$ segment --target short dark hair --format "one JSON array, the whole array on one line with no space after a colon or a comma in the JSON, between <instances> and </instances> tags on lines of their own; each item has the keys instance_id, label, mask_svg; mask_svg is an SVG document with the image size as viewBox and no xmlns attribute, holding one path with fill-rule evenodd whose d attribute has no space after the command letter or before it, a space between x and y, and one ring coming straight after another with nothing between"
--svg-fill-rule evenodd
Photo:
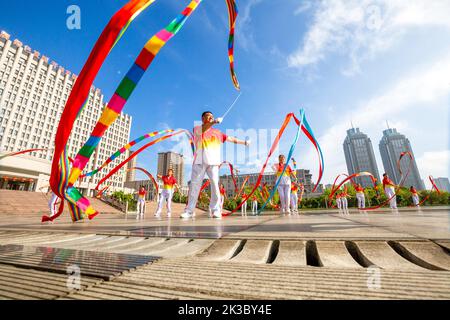
<instances>
[{"instance_id":1,"label":"short dark hair","mask_svg":"<svg viewBox=\"0 0 450 320\"><path fill-rule=\"evenodd\" d=\"M388 174L384 173L383 176L386 176Z\"/></svg>"},{"instance_id":2,"label":"short dark hair","mask_svg":"<svg viewBox=\"0 0 450 320\"><path fill-rule=\"evenodd\" d=\"M202 119L206 114L210 113L209 114L213 115L214 114L210 111L206 111L202 113Z\"/></svg>"}]
</instances>

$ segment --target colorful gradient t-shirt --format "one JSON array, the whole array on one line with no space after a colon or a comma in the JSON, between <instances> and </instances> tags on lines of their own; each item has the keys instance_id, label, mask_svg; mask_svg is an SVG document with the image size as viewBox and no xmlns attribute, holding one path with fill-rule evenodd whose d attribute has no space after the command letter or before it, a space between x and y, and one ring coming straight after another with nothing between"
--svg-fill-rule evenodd
<instances>
[{"instance_id":1,"label":"colorful gradient t-shirt","mask_svg":"<svg viewBox=\"0 0 450 320\"><path fill-rule=\"evenodd\" d=\"M292 184L291 183L291 179L290 177L293 172L290 166L288 165L280 181L280 185ZM277 178L278 180L282 174L284 167L284 165L276 164L272 167L275 172L276 172Z\"/></svg>"},{"instance_id":2,"label":"colorful gradient t-shirt","mask_svg":"<svg viewBox=\"0 0 450 320\"><path fill-rule=\"evenodd\" d=\"M174 176L164 176L162 177L163 185L163 189L165 190L169 190L169 191L173 190L174 185L178 182Z\"/></svg>"},{"instance_id":3,"label":"colorful gradient t-shirt","mask_svg":"<svg viewBox=\"0 0 450 320\"><path fill-rule=\"evenodd\" d=\"M194 143L196 147L196 153L194 161L194 164L217 165L221 165L221 145L227 140L227 136L219 130L212 128L209 129L203 133L202 130L202 126L198 126L194 128Z\"/></svg>"}]
</instances>

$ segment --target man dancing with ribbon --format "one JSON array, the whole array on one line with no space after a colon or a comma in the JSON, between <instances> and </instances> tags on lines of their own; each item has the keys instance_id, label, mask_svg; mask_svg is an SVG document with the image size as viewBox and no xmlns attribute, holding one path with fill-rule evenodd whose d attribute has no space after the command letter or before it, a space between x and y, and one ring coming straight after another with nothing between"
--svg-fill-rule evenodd
<instances>
[{"instance_id":1,"label":"man dancing with ribbon","mask_svg":"<svg viewBox=\"0 0 450 320\"><path fill-rule=\"evenodd\" d=\"M192 168L191 181L188 203L185 211L181 214L181 218L186 219L192 218L196 207L204 176L207 174L210 180L211 192L210 210L212 214L213 218L222 218L222 210L220 202L219 177L219 167L222 163L221 158L221 144L228 142L249 146L251 142L241 140L226 135L217 129L213 128L214 125L222 122L221 118L215 120L212 112L208 111L202 114L202 125L194 127L194 143L196 147L196 151Z\"/></svg>"},{"instance_id":2,"label":"man dancing with ribbon","mask_svg":"<svg viewBox=\"0 0 450 320\"><path fill-rule=\"evenodd\" d=\"M384 173L383 176L383 182L382 180L384 190L387 198L391 200L389 202L390 204L390 208L393 209L397 209L396 195L395 188L395 184L389 177L387 173Z\"/></svg>"}]
</instances>

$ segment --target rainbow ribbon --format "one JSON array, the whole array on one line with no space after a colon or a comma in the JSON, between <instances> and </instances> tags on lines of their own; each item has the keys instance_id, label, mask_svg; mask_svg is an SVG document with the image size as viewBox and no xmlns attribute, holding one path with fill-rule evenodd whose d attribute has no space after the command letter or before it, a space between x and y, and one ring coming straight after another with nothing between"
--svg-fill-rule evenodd
<instances>
[{"instance_id":1,"label":"rainbow ribbon","mask_svg":"<svg viewBox=\"0 0 450 320\"><path fill-rule=\"evenodd\" d=\"M122 81L102 114L89 139L81 149L74 160L70 174L68 174L68 167L66 147L76 118L85 106L91 86L100 68L112 49L121 38L133 20L155 0L132 0L117 12L105 28L97 42L75 84L62 115L55 139L55 151L50 182L52 189L60 198L64 198L68 201L73 221L79 220L81 209L91 219L98 214L90 205L88 200L82 196L74 186L108 127L115 121L145 72L161 49L182 27L186 21L202 0L192 0L182 13L178 16L164 29L159 32L148 41L130 70ZM240 88L234 70L234 28L237 15L237 9L234 0L227 0L229 15L230 27L229 48L230 66L233 82L236 88ZM52 221L62 213L63 203L59 209L58 214L52 217ZM65 159L61 159L64 154Z\"/></svg>"},{"instance_id":2,"label":"rainbow ribbon","mask_svg":"<svg viewBox=\"0 0 450 320\"><path fill-rule=\"evenodd\" d=\"M68 178L67 143L70 136L76 119L85 105L94 80L105 60L118 40L123 35L123 31L136 16L151 4L155 0L132 0L124 6L113 16L97 41L75 83L64 109L55 137L55 148L50 179L50 184L53 192L61 198L64 198L70 202L65 193L68 182ZM42 221L52 221L62 214L64 207L64 201L62 201L57 214L52 217L44 216ZM71 208L75 210L71 204Z\"/></svg>"},{"instance_id":3,"label":"rainbow ribbon","mask_svg":"<svg viewBox=\"0 0 450 320\"><path fill-rule=\"evenodd\" d=\"M153 175L145 169L140 167L132 167L127 170L128 172L131 171L135 170L136 171L140 171L144 173L152 182L156 190L156 194L160 193L159 192L159 187L157 182Z\"/></svg>"},{"instance_id":4,"label":"rainbow ribbon","mask_svg":"<svg viewBox=\"0 0 450 320\"><path fill-rule=\"evenodd\" d=\"M306 116L303 116L303 120L302 122L298 119L297 119L293 113L289 113L286 117L270 149L267 157L252 191L244 198L243 202L247 201L254 193L257 189L261 182L266 168L269 161L276 149L284 133L286 128L292 119L293 119L310 141L316 148L319 159L319 172L318 177L315 188L314 187L313 192L316 190L322 178L323 174L324 164L323 159L323 155L319 144L315 137L309 124L307 121ZM231 212L223 213L223 216L228 216L239 210L242 204L235 209ZM294 146L298 138L296 138L293 144ZM271 199L268 199L270 203Z\"/></svg>"},{"instance_id":5,"label":"rainbow ribbon","mask_svg":"<svg viewBox=\"0 0 450 320\"><path fill-rule=\"evenodd\" d=\"M258 214L262 214L261 213L265 208L269 202L274 196L281 181L287 169L292 157L300 135L305 117L305 113L303 109L301 109L300 112L300 124L299 124L297 132L288 154L287 159L282 172L280 176L279 176L275 185L271 192L269 197L262 206L258 212Z\"/></svg>"},{"instance_id":6,"label":"rainbow ribbon","mask_svg":"<svg viewBox=\"0 0 450 320\"><path fill-rule=\"evenodd\" d=\"M154 137L158 135L160 135L174 132L174 130L172 129L168 129L166 130L162 130L149 133L146 134L130 142L121 148L109 157L101 166L90 172L80 176L80 178L89 177L90 177L96 174L111 163L113 161L124 153L132 147L146 139Z\"/></svg>"},{"instance_id":7,"label":"rainbow ribbon","mask_svg":"<svg viewBox=\"0 0 450 320\"><path fill-rule=\"evenodd\" d=\"M68 195L89 218L93 217L99 213L89 205L89 201L80 194L73 186L80 176L82 172L99 143L102 137L111 124L117 119L131 95L156 56L165 44L179 32L187 20L198 6L201 0L193 0L166 28L161 30L148 41L142 50L135 62L122 81L104 110L89 139L81 149L75 158L68 182Z\"/></svg>"},{"instance_id":8,"label":"rainbow ribbon","mask_svg":"<svg viewBox=\"0 0 450 320\"><path fill-rule=\"evenodd\" d=\"M238 14L238 9L236 4L234 0L226 0L228 10L229 22L229 29L230 27L228 46L228 53L230 64L230 71L232 80L234 85L237 90L240 90L240 85L235 72L234 65L234 46L235 30L235 26Z\"/></svg>"}]
</instances>

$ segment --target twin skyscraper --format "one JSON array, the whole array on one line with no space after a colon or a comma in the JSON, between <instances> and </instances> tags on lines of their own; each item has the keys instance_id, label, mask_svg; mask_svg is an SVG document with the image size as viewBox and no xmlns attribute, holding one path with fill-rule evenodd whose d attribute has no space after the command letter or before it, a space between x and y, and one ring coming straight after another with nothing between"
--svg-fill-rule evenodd
<instances>
[{"instance_id":1,"label":"twin skyscraper","mask_svg":"<svg viewBox=\"0 0 450 320\"><path fill-rule=\"evenodd\" d=\"M349 175L360 172L369 172L375 176L380 181L380 176L371 140L367 135L361 132L359 128L352 128L348 130L343 146ZM383 135L379 144L379 148L384 170L395 183L400 183L401 175L397 167L397 163L401 153L407 151L414 155L409 141L404 135L399 133L393 127L383 131ZM419 190L424 190L425 186L420 176L418 168L414 157L410 172L403 185L407 187L413 186ZM365 187L373 186L369 177L360 177L355 180ZM407 172L409 165L409 158L405 158L401 163L402 172Z\"/></svg>"}]
</instances>

